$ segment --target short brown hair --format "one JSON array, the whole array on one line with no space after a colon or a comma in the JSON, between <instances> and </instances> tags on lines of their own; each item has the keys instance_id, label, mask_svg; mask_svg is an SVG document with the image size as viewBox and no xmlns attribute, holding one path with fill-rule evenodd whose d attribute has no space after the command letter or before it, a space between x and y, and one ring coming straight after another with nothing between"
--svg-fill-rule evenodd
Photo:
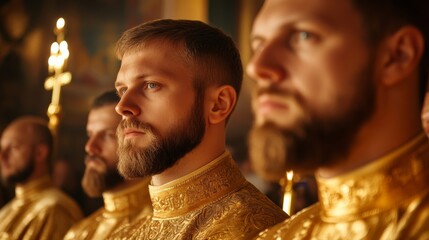
<instances>
[{"instance_id":1,"label":"short brown hair","mask_svg":"<svg viewBox=\"0 0 429 240\"><path fill-rule=\"evenodd\" d=\"M100 108L107 105L116 104L120 101L120 99L116 91L117 90L111 90L104 92L97 96L94 100L92 104L91 108L94 109Z\"/></svg>"},{"instance_id":2,"label":"short brown hair","mask_svg":"<svg viewBox=\"0 0 429 240\"><path fill-rule=\"evenodd\" d=\"M195 71L194 86L197 92L202 91L209 86L231 85L235 90L238 97L241 87L243 75L243 70L239 52L232 39L220 30L202 22L191 20L183 20L161 19L160 20L150 21L130 29L125 32L118 41L116 47L116 54L120 60L127 51L143 47L145 43L157 39L162 39L175 44L183 44L185 51L184 55L194 67Z\"/></svg>"}]
</instances>

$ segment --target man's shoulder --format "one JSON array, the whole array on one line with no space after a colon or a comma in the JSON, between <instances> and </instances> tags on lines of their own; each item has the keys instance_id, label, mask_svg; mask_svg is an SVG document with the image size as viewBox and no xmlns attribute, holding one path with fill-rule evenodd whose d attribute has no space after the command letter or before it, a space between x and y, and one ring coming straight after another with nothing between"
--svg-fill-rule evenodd
<instances>
[{"instance_id":1,"label":"man's shoulder","mask_svg":"<svg viewBox=\"0 0 429 240\"><path fill-rule=\"evenodd\" d=\"M286 213L266 196L250 183L246 182L241 189L226 196L224 200L225 204L234 204L238 206L237 210L244 211L248 211L254 213L262 213L271 214L277 216L283 220L288 217Z\"/></svg>"},{"instance_id":2,"label":"man's shoulder","mask_svg":"<svg viewBox=\"0 0 429 240\"><path fill-rule=\"evenodd\" d=\"M207 231L203 231L202 234L209 234L218 233L227 238L233 237L236 239L247 239L252 236L254 236L259 232L276 224L283 221L289 217L285 212L251 184L246 182L243 187L234 192L228 194L221 200L205 207L202 211L202 215L213 214L215 221L207 220Z\"/></svg>"},{"instance_id":3,"label":"man's shoulder","mask_svg":"<svg viewBox=\"0 0 429 240\"><path fill-rule=\"evenodd\" d=\"M293 239L296 234L307 234L306 228L308 228L312 225L311 223L315 218L319 218L319 213L320 209L318 203L317 203L301 211L294 215L290 218L267 229L260 233L256 238L257 240L268 239Z\"/></svg>"},{"instance_id":4,"label":"man's shoulder","mask_svg":"<svg viewBox=\"0 0 429 240\"><path fill-rule=\"evenodd\" d=\"M66 212L71 215L76 219L82 218L82 213L80 208L76 201L64 193L60 190L54 187L45 189L38 194L33 200L32 204L35 210L41 211L54 210Z\"/></svg>"},{"instance_id":5,"label":"man's shoulder","mask_svg":"<svg viewBox=\"0 0 429 240\"><path fill-rule=\"evenodd\" d=\"M429 236L429 192L427 188L426 190L427 192L422 194L409 203L406 207L399 224L400 228L398 229L396 239L427 239Z\"/></svg>"},{"instance_id":6,"label":"man's shoulder","mask_svg":"<svg viewBox=\"0 0 429 240\"><path fill-rule=\"evenodd\" d=\"M108 239L129 239L127 240L136 239L149 239L141 237L143 236L152 230L153 230L151 224L153 224L151 215L149 215L136 220L132 223L124 225L120 227L116 230L113 233Z\"/></svg>"},{"instance_id":7,"label":"man's shoulder","mask_svg":"<svg viewBox=\"0 0 429 240\"><path fill-rule=\"evenodd\" d=\"M161 218L149 216L134 222L119 229L111 237L111 239L170 239L177 236L184 238L193 236L198 239L248 239L261 231L286 219L287 215L284 212L250 184L246 184L241 188L199 209L174 218Z\"/></svg>"}]
</instances>

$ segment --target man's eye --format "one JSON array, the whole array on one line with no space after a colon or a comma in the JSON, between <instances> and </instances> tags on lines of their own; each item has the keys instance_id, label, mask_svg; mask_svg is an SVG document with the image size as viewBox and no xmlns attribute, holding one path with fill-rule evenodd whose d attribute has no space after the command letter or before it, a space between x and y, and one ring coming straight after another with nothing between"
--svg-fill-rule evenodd
<instances>
[{"instance_id":1,"label":"man's eye","mask_svg":"<svg viewBox=\"0 0 429 240\"><path fill-rule=\"evenodd\" d=\"M302 41L308 41L314 39L315 35L311 33L306 31L295 31L291 36L291 41L295 43Z\"/></svg>"},{"instance_id":2,"label":"man's eye","mask_svg":"<svg viewBox=\"0 0 429 240\"><path fill-rule=\"evenodd\" d=\"M300 48L313 46L315 44L319 42L319 40L318 36L313 33L306 31L294 31L296 32L292 32L290 36L289 43L293 48Z\"/></svg>"},{"instance_id":3,"label":"man's eye","mask_svg":"<svg viewBox=\"0 0 429 240\"><path fill-rule=\"evenodd\" d=\"M147 89L156 89L159 85L157 83L149 82L147 84Z\"/></svg>"},{"instance_id":4,"label":"man's eye","mask_svg":"<svg viewBox=\"0 0 429 240\"><path fill-rule=\"evenodd\" d=\"M126 88L121 88L116 91L118 96L121 97L124 93L125 95L126 89Z\"/></svg>"},{"instance_id":5,"label":"man's eye","mask_svg":"<svg viewBox=\"0 0 429 240\"><path fill-rule=\"evenodd\" d=\"M312 38L312 34L308 32L302 31L298 33L298 36L300 40L308 40Z\"/></svg>"}]
</instances>

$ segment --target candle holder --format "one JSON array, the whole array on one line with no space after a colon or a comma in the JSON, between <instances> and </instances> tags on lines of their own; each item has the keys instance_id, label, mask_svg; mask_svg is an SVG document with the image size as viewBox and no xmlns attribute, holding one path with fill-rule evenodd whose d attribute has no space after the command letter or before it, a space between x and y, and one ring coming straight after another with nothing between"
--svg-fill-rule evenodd
<instances>
[{"instance_id":1,"label":"candle holder","mask_svg":"<svg viewBox=\"0 0 429 240\"><path fill-rule=\"evenodd\" d=\"M49 120L49 126L52 132L56 133L60 118L61 109L60 100L61 91L61 87L71 82L72 76L70 72L65 71L67 63L69 56L68 44L64 39L65 20L63 18L59 18L56 23L56 27L54 29L54 33L56 36L56 41L51 44L50 55L48 62L48 68L50 76L45 80L44 86L46 90L52 90L51 102L48 108L47 113Z\"/></svg>"}]
</instances>

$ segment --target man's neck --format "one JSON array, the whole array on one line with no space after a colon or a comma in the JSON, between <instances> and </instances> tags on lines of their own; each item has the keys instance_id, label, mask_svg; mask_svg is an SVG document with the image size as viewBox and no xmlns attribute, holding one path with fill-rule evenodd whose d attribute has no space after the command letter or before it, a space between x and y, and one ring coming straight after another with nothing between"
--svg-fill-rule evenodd
<instances>
[{"instance_id":1,"label":"man's neck","mask_svg":"<svg viewBox=\"0 0 429 240\"><path fill-rule=\"evenodd\" d=\"M188 174L202 167L218 157L225 152L225 148L213 148L204 149L200 147L197 147L182 158L178 160L176 164L159 174L152 176L151 184L155 186L159 186L165 184Z\"/></svg>"}]
</instances>

